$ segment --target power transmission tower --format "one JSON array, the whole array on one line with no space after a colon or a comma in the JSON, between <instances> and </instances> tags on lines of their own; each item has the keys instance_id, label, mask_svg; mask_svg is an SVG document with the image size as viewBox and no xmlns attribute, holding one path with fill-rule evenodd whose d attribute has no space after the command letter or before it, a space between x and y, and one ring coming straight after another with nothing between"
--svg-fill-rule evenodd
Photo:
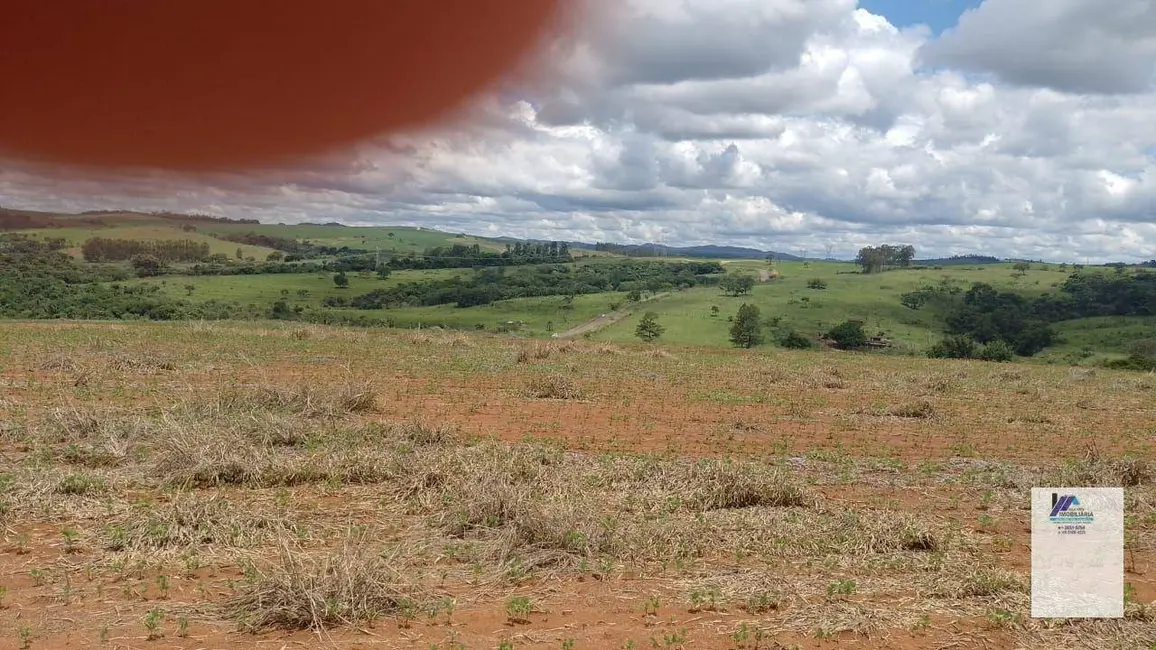
<instances>
[{"instance_id":1,"label":"power transmission tower","mask_svg":"<svg viewBox=\"0 0 1156 650\"><path fill-rule=\"evenodd\" d=\"M829 243L825 245L826 257L828 260L832 259L833 244Z\"/></svg>"}]
</instances>

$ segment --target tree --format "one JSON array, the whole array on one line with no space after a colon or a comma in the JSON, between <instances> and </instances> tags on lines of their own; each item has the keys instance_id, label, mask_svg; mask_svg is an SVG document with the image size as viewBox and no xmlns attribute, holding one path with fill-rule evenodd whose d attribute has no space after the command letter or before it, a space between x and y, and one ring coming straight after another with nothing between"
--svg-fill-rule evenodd
<instances>
[{"instance_id":1,"label":"tree","mask_svg":"<svg viewBox=\"0 0 1156 650\"><path fill-rule=\"evenodd\" d=\"M235 255L236 259L241 260L244 258L244 253L242 248L238 247L235 252Z\"/></svg>"},{"instance_id":2,"label":"tree","mask_svg":"<svg viewBox=\"0 0 1156 650\"><path fill-rule=\"evenodd\" d=\"M886 244L876 247L865 247L860 249L856 258L856 263L860 265L863 273L875 273L884 271L889 267L910 267L914 259L916 252L914 247L910 245L895 245Z\"/></svg>"},{"instance_id":3,"label":"tree","mask_svg":"<svg viewBox=\"0 0 1156 650\"><path fill-rule=\"evenodd\" d=\"M728 275L719 281L720 288L727 294L737 296L747 294L751 292L756 282L754 277L749 275Z\"/></svg>"},{"instance_id":4,"label":"tree","mask_svg":"<svg viewBox=\"0 0 1156 650\"><path fill-rule=\"evenodd\" d=\"M744 304L740 307L731 327L729 340L737 347L750 348L763 343L763 334L759 311L755 305Z\"/></svg>"},{"instance_id":5,"label":"tree","mask_svg":"<svg viewBox=\"0 0 1156 650\"><path fill-rule=\"evenodd\" d=\"M272 262L280 261L284 259L284 253L280 251L273 251L267 255L266 260Z\"/></svg>"},{"instance_id":6,"label":"tree","mask_svg":"<svg viewBox=\"0 0 1156 650\"><path fill-rule=\"evenodd\" d=\"M628 302L640 302L642 297L641 292L637 290L633 290L628 293L627 298Z\"/></svg>"},{"instance_id":7,"label":"tree","mask_svg":"<svg viewBox=\"0 0 1156 650\"><path fill-rule=\"evenodd\" d=\"M826 337L834 342L836 348L843 349L854 349L859 348L865 345L867 341L867 337L860 322L847 320L841 323L828 332Z\"/></svg>"},{"instance_id":8,"label":"tree","mask_svg":"<svg viewBox=\"0 0 1156 650\"><path fill-rule=\"evenodd\" d=\"M341 271L333 277L334 284L339 288L347 288L349 285L349 280L344 271Z\"/></svg>"},{"instance_id":9,"label":"tree","mask_svg":"<svg viewBox=\"0 0 1156 650\"><path fill-rule=\"evenodd\" d=\"M635 331L635 336L644 341L651 342L656 340L661 337L665 330L663 326L658 323L657 314L653 312L646 312L638 324Z\"/></svg>"},{"instance_id":10,"label":"tree","mask_svg":"<svg viewBox=\"0 0 1156 650\"><path fill-rule=\"evenodd\" d=\"M718 306L716 305L712 305L710 310L711 314L711 317L717 317L720 311Z\"/></svg>"},{"instance_id":11,"label":"tree","mask_svg":"<svg viewBox=\"0 0 1156 650\"><path fill-rule=\"evenodd\" d=\"M391 271L388 267L383 266L378 268L376 272L376 277L380 280L384 280L389 278Z\"/></svg>"},{"instance_id":12,"label":"tree","mask_svg":"<svg viewBox=\"0 0 1156 650\"><path fill-rule=\"evenodd\" d=\"M1026 272L1031 269L1031 265L1026 262L1019 262L1013 265L1013 269L1018 272L1018 276L1022 276L1026 275Z\"/></svg>"},{"instance_id":13,"label":"tree","mask_svg":"<svg viewBox=\"0 0 1156 650\"><path fill-rule=\"evenodd\" d=\"M162 264L155 256L144 254L137 254L131 260L131 264L138 277L147 277L160 275L162 268Z\"/></svg>"}]
</instances>

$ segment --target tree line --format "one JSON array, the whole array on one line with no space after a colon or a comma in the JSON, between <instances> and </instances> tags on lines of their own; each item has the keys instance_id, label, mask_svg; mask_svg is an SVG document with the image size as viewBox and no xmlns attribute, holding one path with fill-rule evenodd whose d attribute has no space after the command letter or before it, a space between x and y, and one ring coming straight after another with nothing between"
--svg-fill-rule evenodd
<instances>
[{"instance_id":1,"label":"tree line","mask_svg":"<svg viewBox=\"0 0 1156 650\"><path fill-rule=\"evenodd\" d=\"M274 261L282 259L289 262L305 259L312 257L365 254L371 252L365 249L354 248L347 246L329 246L312 243L308 240L299 240L295 238L282 237L252 232L245 233L230 233L213 235L218 239L229 242L273 249L286 255L273 257Z\"/></svg>"},{"instance_id":2,"label":"tree line","mask_svg":"<svg viewBox=\"0 0 1156 650\"><path fill-rule=\"evenodd\" d=\"M85 241L80 249L86 262L113 262L130 260L137 256L146 255L154 257L162 262L191 262L203 260L211 254L209 244L188 239L170 240L161 239L151 240L92 237Z\"/></svg>"},{"instance_id":3,"label":"tree line","mask_svg":"<svg viewBox=\"0 0 1156 650\"><path fill-rule=\"evenodd\" d=\"M427 248L420 256L414 253L392 257L385 265L392 269L401 270L454 268L466 268L488 266L506 266L566 263L573 261L568 242L518 242L506 244L504 252L484 250L477 244L469 245L457 244L446 246Z\"/></svg>"},{"instance_id":4,"label":"tree line","mask_svg":"<svg viewBox=\"0 0 1156 650\"><path fill-rule=\"evenodd\" d=\"M930 308L941 315L945 333L951 337L930 351L931 356L981 358L981 346L997 345L991 355L1002 356L1002 345L1019 356L1032 356L1056 342L1056 334L1051 325L1062 321L1095 316L1156 316L1156 273L1141 269L1129 274L1118 268L1115 273L1075 272L1059 287L1059 292L1030 297L1009 291L1000 291L986 283L975 283L966 291L944 283L901 295L901 304L912 309Z\"/></svg>"},{"instance_id":5,"label":"tree line","mask_svg":"<svg viewBox=\"0 0 1156 650\"><path fill-rule=\"evenodd\" d=\"M879 246L869 246L861 248L858 252L856 262L861 268L863 273L876 273L885 271L891 268L903 268L910 267L917 251L910 245L896 245L884 244Z\"/></svg>"},{"instance_id":6,"label":"tree line","mask_svg":"<svg viewBox=\"0 0 1156 650\"><path fill-rule=\"evenodd\" d=\"M524 270L512 271L504 267L481 269L468 276L421 282L409 282L369 292L331 306L349 306L364 310L454 304L458 307L480 306L507 299L558 295L569 296L615 291L632 292L649 291L653 293L717 282L716 276L726 271L720 264L713 262L677 262L634 261L606 264L584 264L576 267L564 265L540 265Z\"/></svg>"}]
</instances>

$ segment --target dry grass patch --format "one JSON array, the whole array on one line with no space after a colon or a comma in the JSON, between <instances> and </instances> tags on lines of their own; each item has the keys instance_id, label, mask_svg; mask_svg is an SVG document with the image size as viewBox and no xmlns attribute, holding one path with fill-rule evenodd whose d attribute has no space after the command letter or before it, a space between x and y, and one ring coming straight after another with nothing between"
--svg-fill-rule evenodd
<instances>
[{"instance_id":1,"label":"dry grass patch","mask_svg":"<svg viewBox=\"0 0 1156 650\"><path fill-rule=\"evenodd\" d=\"M104 531L105 548L114 551L150 551L178 548L194 548L199 550L205 546L244 547L255 545L278 533L296 531L295 527L285 519L256 516L217 495L207 496L200 494L178 494L169 502L156 504L148 503L134 506L132 511L114 520Z\"/></svg>"},{"instance_id":2,"label":"dry grass patch","mask_svg":"<svg viewBox=\"0 0 1156 650\"><path fill-rule=\"evenodd\" d=\"M562 375L553 375L534 377L527 382L525 390L527 396L539 399L550 399L573 400L583 398L585 393L581 387L572 380Z\"/></svg>"},{"instance_id":3,"label":"dry grass patch","mask_svg":"<svg viewBox=\"0 0 1156 650\"><path fill-rule=\"evenodd\" d=\"M1023 596L1029 592L1028 582L1021 576L1011 571L994 568L976 568L952 562L950 571L937 579L937 586L931 595L938 598L955 599L977 598L985 600L1001 600L1011 596Z\"/></svg>"},{"instance_id":4,"label":"dry grass patch","mask_svg":"<svg viewBox=\"0 0 1156 650\"><path fill-rule=\"evenodd\" d=\"M411 606L416 591L405 583L390 557L373 547L371 534L365 531L352 531L336 551L320 556L308 553L285 539L280 543L278 562L254 567L236 592L223 603L225 615L237 622L246 630L254 633L272 629L295 630L320 630L339 625L354 625L370 622Z\"/></svg>"},{"instance_id":5,"label":"dry grass patch","mask_svg":"<svg viewBox=\"0 0 1156 650\"><path fill-rule=\"evenodd\" d=\"M324 388L308 384L301 384L289 387L272 385L263 385L247 387L233 386L220 390L210 402L201 404L202 410L217 415L266 411L283 413L310 418L334 418L349 414L373 413L377 407L377 399L374 387L368 382L343 382L334 388Z\"/></svg>"},{"instance_id":6,"label":"dry grass patch","mask_svg":"<svg viewBox=\"0 0 1156 650\"><path fill-rule=\"evenodd\" d=\"M887 414L896 417L914 419L929 419L935 417L937 413L935 408L930 401L922 400L921 401L913 402L895 406L889 409Z\"/></svg>"},{"instance_id":7,"label":"dry grass patch","mask_svg":"<svg viewBox=\"0 0 1156 650\"><path fill-rule=\"evenodd\" d=\"M673 485L674 490L687 495L687 504L694 509L707 510L756 507L804 507L812 505L813 501L809 494L784 472L761 463L746 461L708 459L696 462L682 478L682 485Z\"/></svg>"},{"instance_id":8,"label":"dry grass patch","mask_svg":"<svg viewBox=\"0 0 1156 650\"><path fill-rule=\"evenodd\" d=\"M543 360L547 359L553 354L555 350L553 346L549 344L536 341L533 345L522 347L518 350L516 357L517 363L526 363L537 360Z\"/></svg>"},{"instance_id":9,"label":"dry grass patch","mask_svg":"<svg viewBox=\"0 0 1156 650\"><path fill-rule=\"evenodd\" d=\"M1138 487L1152 482L1156 468L1151 461L1135 457L1111 458L1100 454L1091 448L1083 459L1066 462L1046 475L1046 480L1055 485L1078 485L1112 487Z\"/></svg>"}]
</instances>

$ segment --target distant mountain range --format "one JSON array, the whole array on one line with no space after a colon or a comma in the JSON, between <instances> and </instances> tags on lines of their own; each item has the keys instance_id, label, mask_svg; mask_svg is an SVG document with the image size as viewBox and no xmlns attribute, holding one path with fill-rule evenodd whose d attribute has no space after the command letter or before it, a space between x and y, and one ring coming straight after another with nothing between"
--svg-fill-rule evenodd
<instances>
[{"instance_id":1,"label":"distant mountain range","mask_svg":"<svg viewBox=\"0 0 1156 650\"><path fill-rule=\"evenodd\" d=\"M709 245L680 247L649 243L643 244L630 244L596 243L576 241L567 241L571 248L603 250L626 256L641 257L690 257L714 259L752 259L763 260L772 253L778 261L801 261L805 259L817 260L819 258L805 258L791 254L744 247ZM509 237L498 237L494 240L506 242L527 241ZM536 242L544 240L528 240Z\"/></svg>"}]
</instances>

